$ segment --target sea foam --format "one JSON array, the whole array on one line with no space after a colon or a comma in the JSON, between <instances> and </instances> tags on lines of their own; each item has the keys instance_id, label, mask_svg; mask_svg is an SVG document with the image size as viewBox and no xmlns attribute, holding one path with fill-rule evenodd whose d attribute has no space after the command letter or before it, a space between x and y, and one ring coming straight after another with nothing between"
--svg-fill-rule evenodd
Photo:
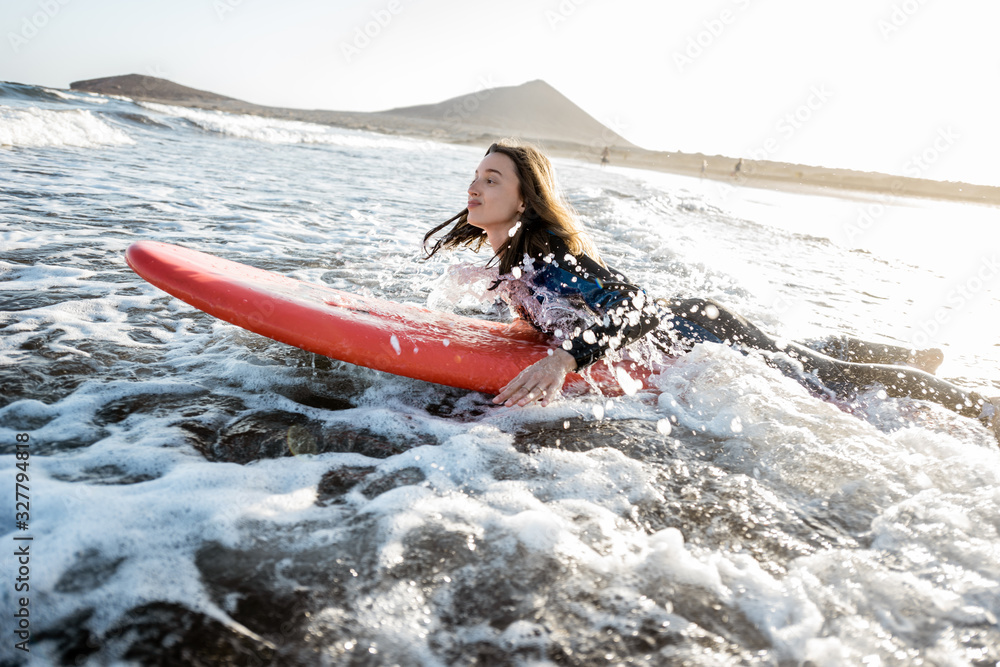
<instances>
[{"instance_id":1,"label":"sea foam","mask_svg":"<svg viewBox=\"0 0 1000 667\"><path fill-rule=\"evenodd\" d=\"M353 148L388 148L406 150L426 150L430 144L419 140L404 138L390 138L369 133L306 122L278 119L252 115L229 113L145 102L140 102L140 106L170 116L182 118L204 131L271 144L321 144Z\"/></svg>"},{"instance_id":2,"label":"sea foam","mask_svg":"<svg viewBox=\"0 0 1000 667\"><path fill-rule=\"evenodd\" d=\"M88 148L129 145L136 143L125 131L106 122L89 110L55 110L35 108L15 108L0 106L0 146L21 147L71 147Z\"/></svg>"}]
</instances>

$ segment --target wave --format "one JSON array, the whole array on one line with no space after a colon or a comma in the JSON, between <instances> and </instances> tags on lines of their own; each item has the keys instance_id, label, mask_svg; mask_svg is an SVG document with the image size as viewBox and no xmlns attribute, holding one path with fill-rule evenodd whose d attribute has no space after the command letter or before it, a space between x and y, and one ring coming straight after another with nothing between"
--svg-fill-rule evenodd
<instances>
[{"instance_id":1,"label":"wave","mask_svg":"<svg viewBox=\"0 0 1000 667\"><path fill-rule=\"evenodd\" d=\"M405 137L387 137L363 131L307 122L184 107L134 100L124 97L71 91L0 81L0 108L0 146L32 147L55 146L87 147L135 144L124 128L132 126L183 131L192 130L270 144L290 144L325 145L356 149L364 148L415 150L441 149L435 143Z\"/></svg>"},{"instance_id":2,"label":"wave","mask_svg":"<svg viewBox=\"0 0 1000 667\"><path fill-rule=\"evenodd\" d=\"M106 104L111 101L110 98L96 93L80 91L73 91L73 92L56 89L43 89L48 93L61 100L76 102L77 101L95 104Z\"/></svg>"},{"instance_id":3,"label":"wave","mask_svg":"<svg viewBox=\"0 0 1000 667\"><path fill-rule=\"evenodd\" d=\"M168 124L160 121L147 114L125 111L109 111L107 114L125 122L149 128L153 128L171 130L176 129Z\"/></svg>"},{"instance_id":4,"label":"wave","mask_svg":"<svg viewBox=\"0 0 1000 667\"><path fill-rule=\"evenodd\" d=\"M124 131L105 122L88 110L54 110L35 108L16 108L0 106L0 146L19 147L77 147L88 148L106 146L132 145L136 142Z\"/></svg>"},{"instance_id":5,"label":"wave","mask_svg":"<svg viewBox=\"0 0 1000 667\"><path fill-rule=\"evenodd\" d=\"M267 117L173 106L149 102L137 102L137 105L166 115L184 119L203 131L272 144L320 144L354 148L387 148L417 150L427 147L430 142L407 138L383 137L360 131L300 121L277 119Z\"/></svg>"},{"instance_id":6,"label":"wave","mask_svg":"<svg viewBox=\"0 0 1000 667\"><path fill-rule=\"evenodd\" d=\"M11 99L45 101L59 101L65 99L56 90L37 86L12 82L0 82L0 99Z\"/></svg>"}]
</instances>

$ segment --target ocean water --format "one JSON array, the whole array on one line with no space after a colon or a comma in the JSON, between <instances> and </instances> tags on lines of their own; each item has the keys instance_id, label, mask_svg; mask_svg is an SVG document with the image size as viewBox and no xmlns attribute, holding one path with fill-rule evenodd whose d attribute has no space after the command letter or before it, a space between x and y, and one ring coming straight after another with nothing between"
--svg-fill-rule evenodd
<instances>
[{"instance_id":1,"label":"ocean water","mask_svg":"<svg viewBox=\"0 0 1000 667\"><path fill-rule=\"evenodd\" d=\"M352 292L494 318L476 273L486 258L464 253L420 261L423 231L464 207L465 189L483 150L4 83L0 87L0 468L3 478L0 664L405 665L996 665L1000 660L1000 448L984 427L938 406L866 392L853 406L823 402L761 361L720 346L700 345L658 377L660 391L613 399L591 394L525 410L494 407L486 396L400 378L318 357L217 321L141 281L123 263L126 246L140 238L171 242ZM718 298L782 337L802 339L837 331L904 345L939 346L948 356L939 373L989 396L1000 394L997 208L856 196L811 196L750 190L719 183L556 159L561 185L608 261L655 294ZM14 485L20 471L31 499L27 529L17 530ZM16 592L17 549L30 537L29 589ZM15 648L22 596L30 613L30 654Z\"/></svg>"}]
</instances>

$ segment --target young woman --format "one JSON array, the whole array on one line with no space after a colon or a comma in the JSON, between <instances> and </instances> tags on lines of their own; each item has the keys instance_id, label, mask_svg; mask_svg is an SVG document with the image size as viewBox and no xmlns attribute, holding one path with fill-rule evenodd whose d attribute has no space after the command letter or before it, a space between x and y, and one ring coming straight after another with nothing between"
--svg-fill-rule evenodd
<instances>
[{"instance_id":1,"label":"young woman","mask_svg":"<svg viewBox=\"0 0 1000 667\"><path fill-rule=\"evenodd\" d=\"M1000 416L994 403L912 366L921 365L932 371L940 362L939 350L913 352L903 348L866 343L842 336L824 343L826 351L841 351L839 359L798 343L781 343L714 300L692 299L653 302L643 290L606 265L558 193L549 159L532 147L506 141L492 144L479 164L468 190L468 208L428 232L423 240L428 259L441 249L468 247L478 252L488 242L501 278L492 286L520 317L554 338L551 354L521 371L493 400L497 404L525 406L537 400L544 406L557 397L568 372L578 370L647 336L659 349L674 354L684 352L696 343L709 341L763 351L773 365L812 388L811 378L817 378L825 390L844 396L879 383L890 396L931 400L968 417L979 418L1000 437ZM431 239L451 224L428 250Z\"/></svg>"}]
</instances>

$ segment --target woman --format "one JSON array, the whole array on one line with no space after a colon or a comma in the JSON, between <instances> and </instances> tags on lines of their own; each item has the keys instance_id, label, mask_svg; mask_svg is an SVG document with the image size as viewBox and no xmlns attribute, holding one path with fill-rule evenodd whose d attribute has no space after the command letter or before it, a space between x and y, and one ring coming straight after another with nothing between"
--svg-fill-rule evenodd
<instances>
[{"instance_id":1,"label":"woman","mask_svg":"<svg viewBox=\"0 0 1000 667\"><path fill-rule=\"evenodd\" d=\"M699 299L653 302L643 290L606 265L557 192L552 166L546 157L532 147L505 141L491 145L476 171L468 190L468 208L425 234L424 243L428 259L441 249L467 247L477 251L488 242L501 277L493 286L519 316L552 337L557 343L546 357L524 369L492 400L497 404L524 406L538 400L543 407L558 395L566 376L647 336L661 349L676 353L698 342L716 342L763 351L769 362L808 385L812 375L828 390L845 397L860 388L880 384L890 396L932 400L965 416L979 418L1000 437L1000 417L994 403L918 369L905 366L841 360L796 343L783 344L717 302ZM847 356L923 364L933 370L940 361L938 350L925 351L914 357L909 350L838 338ZM430 239L450 225L449 229L427 250Z\"/></svg>"}]
</instances>

